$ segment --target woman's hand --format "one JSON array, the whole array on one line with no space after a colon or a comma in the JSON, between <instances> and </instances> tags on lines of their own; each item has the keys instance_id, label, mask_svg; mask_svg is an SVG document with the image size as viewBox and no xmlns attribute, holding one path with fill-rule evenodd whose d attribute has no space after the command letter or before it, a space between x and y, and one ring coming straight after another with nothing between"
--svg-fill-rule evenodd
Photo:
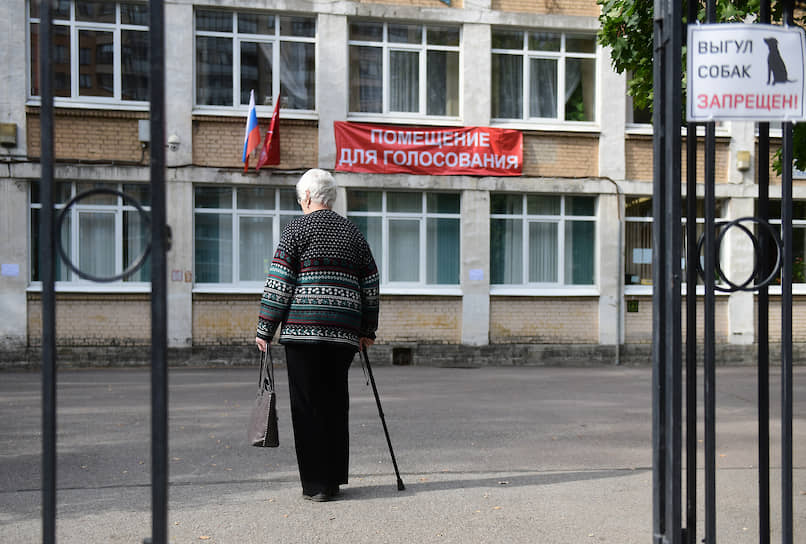
<instances>
[{"instance_id":1,"label":"woman's hand","mask_svg":"<svg viewBox=\"0 0 806 544\"><path fill-rule=\"evenodd\" d=\"M370 338L366 337L361 337L359 341L359 347L360 351L365 351L366 349L374 344L374 340Z\"/></svg>"},{"instance_id":2,"label":"woman's hand","mask_svg":"<svg viewBox=\"0 0 806 544\"><path fill-rule=\"evenodd\" d=\"M268 343L264 340L258 337L255 337L255 342L258 348L261 352L266 352L267 350Z\"/></svg>"}]
</instances>

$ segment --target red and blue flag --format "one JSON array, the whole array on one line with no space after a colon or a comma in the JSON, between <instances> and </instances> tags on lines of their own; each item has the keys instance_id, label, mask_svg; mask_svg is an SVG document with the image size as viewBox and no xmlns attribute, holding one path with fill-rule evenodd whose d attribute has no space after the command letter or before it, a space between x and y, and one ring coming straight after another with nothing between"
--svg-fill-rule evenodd
<instances>
[{"instance_id":1,"label":"red and blue flag","mask_svg":"<svg viewBox=\"0 0 806 544\"><path fill-rule=\"evenodd\" d=\"M257 115L255 105L254 90L251 90L249 108L246 127L242 160L245 164L244 169L245 173L248 168L249 155L260 146L260 139Z\"/></svg>"}]
</instances>

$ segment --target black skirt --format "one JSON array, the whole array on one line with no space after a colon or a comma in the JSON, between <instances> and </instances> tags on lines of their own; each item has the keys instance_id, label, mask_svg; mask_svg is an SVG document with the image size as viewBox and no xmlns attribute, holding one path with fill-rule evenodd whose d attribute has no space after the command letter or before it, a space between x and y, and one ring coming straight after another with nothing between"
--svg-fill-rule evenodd
<instances>
[{"instance_id":1,"label":"black skirt","mask_svg":"<svg viewBox=\"0 0 806 544\"><path fill-rule=\"evenodd\" d=\"M346 484L348 480L349 450L349 407L348 370L356 352L355 347L329 343L306 344L298 343L285 343L292 420L296 452L303 493L309 495L336 490L340 484Z\"/></svg>"}]
</instances>

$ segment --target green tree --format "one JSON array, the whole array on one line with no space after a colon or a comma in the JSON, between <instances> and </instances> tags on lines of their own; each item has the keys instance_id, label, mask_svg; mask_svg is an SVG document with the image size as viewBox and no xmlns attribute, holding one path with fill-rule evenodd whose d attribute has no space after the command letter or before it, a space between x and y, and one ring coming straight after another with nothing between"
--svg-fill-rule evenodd
<instances>
[{"instance_id":1,"label":"green tree","mask_svg":"<svg viewBox=\"0 0 806 544\"><path fill-rule=\"evenodd\" d=\"M628 92L637 108L651 110L653 101L653 14L654 0L596 0L602 9L599 17L600 27L598 38L600 44L611 49L611 64L618 73L627 72L630 76L628 83ZM716 0L717 22L732 23L754 20L760 9L760 0ZM806 124L799 124L794 127L793 146L795 168L806 170ZM782 2L776 1L772 3L771 16L774 21L780 21L782 12ZM706 2L698 0L698 22L706 21ZM683 51L683 71L681 75L684 97L686 88L685 73L685 45ZM802 25L806 20L806 15L801 11L795 22ZM780 150L774 165L779 174L781 170ZM687 14L686 1L682 13ZM793 2L797 5L802 5L806 2Z\"/></svg>"}]
</instances>

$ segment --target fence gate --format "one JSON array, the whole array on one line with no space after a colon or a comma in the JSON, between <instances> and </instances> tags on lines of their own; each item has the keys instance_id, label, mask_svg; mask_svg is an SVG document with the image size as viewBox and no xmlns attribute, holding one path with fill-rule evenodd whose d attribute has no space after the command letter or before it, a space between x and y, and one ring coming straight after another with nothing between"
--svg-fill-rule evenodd
<instances>
[{"instance_id":1,"label":"fence gate","mask_svg":"<svg viewBox=\"0 0 806 544\"><path fill-rule=\"evenodd\" d=\"M40 219L40 255L42 283L42 314L43 328L41 361L42 369L42 489L43 543L50 544L56 543L56 469L57 465L56 420L56 372L55 285L57 252L71 270L82 278L100 282L116 281L131 274L144 265L150 252L151 274L151 319L152 489L152 534L143 541L148 543L165 544L167 540L167 304L166 292L167 276L166 254L170 240L165 211L165 146L160 144L165 141L164 58L164 6L162 0L149 0L150 108L150 174L151 206L150 219L136 199L112 189L96 188L76 195L56 214L54 207L54 167L53 74L52 70L53 48L52 10L54 2L50 0L38 0L40 5L40 39L39 43L41 111L41 168L40 189L42 208ZM136 207L151 228L151 240L141 257L118 276L98 277L78 269L63 250L59 227L70 207L80 200L98 193L117 195Z\"/></svg>"},{"instance_id":2,"label":"fence gate","mask_svg":"<svg viewBox=\"0 0 806 544\"><path fill-rule=\"evenodd\" d=\"M715 447L715 291L757 291L757 336L759 480L758 513L759 543L770 543L769 342L769 301L767 284L781 272L781 511L780 528L782 544L793 544L792 429L792 268L793 258L792 219L792 123L783 123L782 158L781 238L769 224L769 123L758 123L758 217L745 217L729 222L715 222L715 122L704 123L705 143L703 168L705 216L704 234L698 239L695 228L686 228L685 242L681 234L681 186L682 70L683 3L679 0L654 0L654 101L653 280L653 544L694 544L697 540L697 383L696 288L698 276L704 285L703 345L704 407L704 544L716 544L717 509ZM742 285L733 284L722 272L718 262L719 245L730 228L737 228L751 239L757 254L754 273ZM696 220L697 146L697 125L690 123L687 128L686 225L693 226ZM681 257L683 244L686 249L686 336L682 337ZM758 23L770 23L770 0L761 0ZM715 0L706 1L706 23L717 22ZM793 24L793 1L783 1L783 22ZM699 2L687 1L686 21L696 21ZM684 424L685 428L685 485L682 478Z\"/></svg>"}]
</instances>

